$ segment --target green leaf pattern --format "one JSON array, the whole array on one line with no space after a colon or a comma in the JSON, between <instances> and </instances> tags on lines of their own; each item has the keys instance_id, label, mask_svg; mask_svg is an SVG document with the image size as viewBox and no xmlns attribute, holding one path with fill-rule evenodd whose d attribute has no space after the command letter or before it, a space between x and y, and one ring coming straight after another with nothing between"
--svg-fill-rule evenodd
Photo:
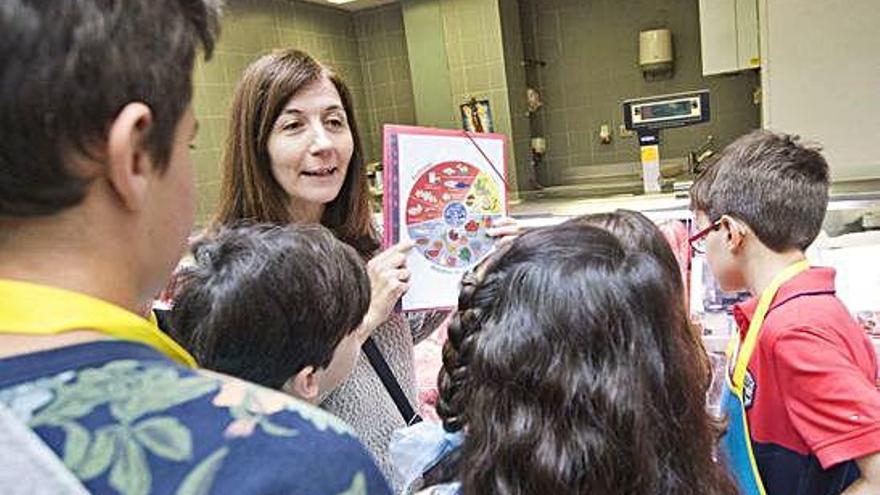
<instances>
[{"instance_id":1,"label":"green leaf pattern","mask_svg":"<svg viewBox=\"0 0 880 495\"><path fill-rule=\"evenodd\" d=\"M116 430L118 430L118 425L108 425L98 429L95 433L93 442L87 446L87 450L82 462L76 465L67 465L82 479L88 481L98 476L107 470L110 466L113 459L115 447Z\"/></svg>"},{"instance_id":2,"label":"green leaf pattern","mask_svg":"<svg viewBox=\"0 0 880 495\"><path fill-rule=\"evenodd\" d=\"M66 435L64 448L63 459L64 464L68 466L78 466L84 459L91 441L91 435L87 429L74 422L69 422L62 425Z\"/></svg>"},{"instance_id":3,"label":"green leaf pattern","mask_svg":"<svg viewBox=\"0 0 880 495\"><path fill-rule=\"evenodd\" d=\"M149 393L136 393L128 395L125 400L119 400L111 403L110 408L113 415L122 421L129 422L147 414L159 412L196 399L216 390L220 386L216 380L199 375L184 377L179 377L176 370L168 368L153 368L147 370L141 377L136 387L137 391L145 391L144 386L150 386Z\"/></svg>"},{"instance_id":4,"label":"green leaf pattern","mask_svg":"<svg viewBox=\"0 0 880 495\"><path fill-rule=\"evenodd\" d=\"M134 436L140 444L157 456L173 461L187 461L192 459L192 439L189 429L181 423L178 419L173 417L164 416L148 419L141 422L133 428Z\"/></svg>"},{"instance_id":5,"label":"green leaf pattern","mask_svg":"<svg viewBox=\"0 0 880 495\"><path fill-rule=\"evenodd\" d=\"M61 428L65 433L62 460L81 480L92 480L109 472L108 483L123 495L145 495L149 493L152 481L146 452L164 459L181 462L190 461L193 455L193 441L191 431L175 417L165 415L149 416L202 397L218 389L221 383L215 378L200 375L180 376L176 369L165 366L145 366L135 360L117 360L98 368L85 369L61 379L41 380L41 390L19 388L14 396L0 398L8 400L15 399L24 404L27 397L39 397L42 409L24 410L31 427L50 426ZM92 434L77 421L104 405L117 422L99 427Z\"/></svg>"},{"instance_id":6,"label":"green leaf pattern","mask_svg":"<svg viewBox=\"0 0 880 495\"><path fill-rule=\"evenodd\" d=\"M349 488L343 492L342 492L337 495L368 495L367 487L366 478L362 472L358 472L354 477L351 484Z\"/></svg>"},{"instance_id":7,"label":"green leaf pattern","mask_svg":"<svg viewBox=\"0 0 880 495\"><path fill-rule=\"evenodd\" d=\"M60 428L65 434L61 460L81 479L86 482L108 474L109 485L124 495L148 495L153 481L147 453L172 462L192 462L194 453L192 431L176 418L162 412L219 390L225 381L215 376L197 374L180 376L179 371L161 363L154 365L133 360L117 360L100 367L72 371L0 391L0 400L33 428L46 426ZM339 434L351 434L349 427L334 416L294 400L286 401L272 407L261 404L259 390L249 384L243 398L223 406L214 401L215 407L225 407L235 422L251 422L269 435L288 438L298 435L297 430L271 422L273 413L285 410L296 413L322 431L330 430ZM178 488L177 495L204 495L208 493L230 450L225 445L202 459L189 473ZM101 426L91 432L79 422L100 407L105 407L115 422ZM358 495L368 493L365 474L360 472L355 475L349 488L339 495Z\"/></svg>"},{"instance_id":8,"label":"green leaf pattern","mask_svg":"<svg viewBox=\"0 0 880 495\"><path fill-rule=\"evenodd\" d=\"M121 422L130 423L147 414L162 411L205 395L217 389L219 385L217 380L199 375L180 377L175 369L157 366L140 369L137 361L121 360L109 363L102 367L82 370L75 382L55 384L54 390L55 394L54 400L31 419L30 424L34 427L46 425L59 426L87 415L97 407L108 404L112 415Z\"/></svg>"},{"instance_id":9,"label":"green leaf pattern","mask_svg":"<svg viewBox=\"0 0 880 495\"><path fill-rule=\"evenodd\" d=\"M22 422L29 423L34 413L54 399L53 389L56 384L65 383L75 378L76 373L72 371L66 371L55 376L41 379L0 390L0 400Z\"/></svg>"},{"instance_id":10,"label":"green leaf pattern","mask_svg":"<svg viewBox=\"0 0 880 495\"><path fill-rule=\"evenodd\" d=\"M111 486L115 488L121 493L128 495L147 495L150 489L151 481L151 475L143 448L135 440L129 431L121 430L121 434L117 435L116 455L109 479Z\"/></svg>"},{"instance_id":11,"label":"green leaf pattern","mask_svg":"<svg viewBox=\"0 0 880 495\"><path fill-rule=\"evenodd\" d=\"M222 447L201 461L197 467L190 472L181 484L175 495L208 495L211 491L214 480L222 465L222 463L229 451L229 447Z\"/></svg>"}]
</instances>

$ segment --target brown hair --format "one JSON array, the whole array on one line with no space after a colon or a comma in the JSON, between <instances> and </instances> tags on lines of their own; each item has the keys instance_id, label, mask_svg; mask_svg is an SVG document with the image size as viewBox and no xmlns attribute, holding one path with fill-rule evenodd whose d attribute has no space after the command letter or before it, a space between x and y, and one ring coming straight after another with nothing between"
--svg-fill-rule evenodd
<instances>
[{"instance_id":1,"label":"brown hair","mask_svg":"<svg viewBox=\"0 0 880 495\"><path fill-rule=\"evenodd\" d=\"M50 215L81 203L94 175L75 168L70 160L76 156L98 160L97 152L105 143L107 128L126 104L143 101L152 111L153 121L145 145L160 172L167 167L178 123L192 97L191 73L199 44L209 58L218 30L218 10L214 3L201 0L131 0L120 2L88 0L48 1L4 0L0 15L0 189L0 216L19 217Z\"/></svg>"},{"instance_id":2,"label":"brown hair","mask_svg":"<svg viewBox=\"0 0 880 495\"><path fill-rule=\"evenodd\" d=\"M472 276L466 276L443 352L443 366L438 377L440 396L437 410L447 431L464 431L457 475L464 495L491 493L522 494L643 493L671 495L733 495L737 491L724 466L712 460L718 439L703 398L707 377L702 373L687 324L682 315L680 287L655 255L627 250L610 231L574 222L530 231L515 239L508 249L493 256Z\"/></svg>"},{"instance_id":3,"label":"brown hair","mask_svg":"<svg viewBox=\"0 0 880 495\"><path fill-rule=\"evenodd\" d=\"M279 225L260 224L225 227L201 241L194 250L194 265L183 272L180 292L175 299L170 330L175 338L189 349L202 367L225 373L279 390L286 380L307 366L327 368L340 342L357 328L369 308L370 286L364 262L353 248L341 242L327 229L319 225Z\"/></svg>"},{"instance_id":4,"label":"brown hair","mask_svg":"<svg viewBox=\"0 0 880 495\"><path fill-rule=\"evenodd\" d=\"M609 231L616 236L626 250L636 252L641 251L653 254L669 272L672 283L676 284L684 295L684 283L681 277L680 268L671 247L663 234L653 221L640 212L623 209L618 209L613 212L599 213L580 216L570 219L564 223L577 223L599 227Z\"/></svg>"},{"instance_id":5,"label":"brown hair","mask_svg":"<svg viewBox=\"0 0 880 495\"><path fill-rule=\"evenodd\" d=\"M340 239L353 247L363 256L368 257L379 247L372 219L363 160L363 150L356 124L350 92L339 75L304 52L291 49L274 51L261 57L247 68L235 92L228 136L222 160L223 171L220 203L213 222L213 229L242 220L283 224L291 222L288 195L272 174L267 144L275 121L291 97L309 85L324 78L332 82L340 96L353 138L354 148L345 179L339 194L325 209L321 224L327 227Z\"/></svg>"},{"instance_id":6,"label":"brown hair","mask_svg":"<svg viewBox=\"0 0 880 495\"><path fill-rule=\"evenodd\" d=\"M829 174L828 164L816 147L802 145L797 136L758 130L742 136L725 148L718 159L697 178L690 190L692 210L704 212L714 222L723 215L730 215L748 224L760 241L769 248L777 252L793 249L805 250L819 234L828 203Z\"/></svg>"},{"instance_id":7,"label":"brown hair","mask_svg":"<svg viewBox=\"0 0 880 495\"><path fill-rule=\"evenodd\" d=\"M652 255L668 273L669 281L675 288L675 292L682 296L674 298L683 325L691 329L690 335L691 347L695 352L706 380L700 383L705 395L711 385L712 373L711 363L700 333L700 329L690 323L685 298L686 293L678 262L667 239L654 222L640 212L622 209L613 212L584 215L568 220L564 224L574 224L590 225L604 229L616 236L625 250L635 253L642 252ZM723 421L713 424L719 438L725 429Z\"/></svg>"}]
</instances>

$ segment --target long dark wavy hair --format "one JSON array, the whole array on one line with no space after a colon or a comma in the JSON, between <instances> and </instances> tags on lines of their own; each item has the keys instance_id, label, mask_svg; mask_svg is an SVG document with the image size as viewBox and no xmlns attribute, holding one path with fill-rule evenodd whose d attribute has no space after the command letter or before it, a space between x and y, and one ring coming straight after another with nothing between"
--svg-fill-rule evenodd
<instances>
[{"instance_id":1,"label":"long dark wavy hair","mask_svg":"<svg viewBox=\"0 0 880 495\"><path fill-rule=\"evenodd\" d=\"M570 224L525 233L466 278L443 352L444 363L439 376L440 400L437 408L447 430L466 432L457 474L464 494L734 495L737 491L724 468L712 461L716 438L705 405L704 392L706 379L679 304L680 293L663 265L651 254L628 251L610 232L590 225Z\"/></svg>"},{"instance_id":2,"label":"long dark wavy hair","mask_svg":"<svg viewBox=\"0 0 880 495\"><path fill-rule=\"evenodd\" d=\"M263 56L251 64L245 71L235 91L228 137L222 159L222 180L220 201L212 223L214 229L244 220L260 223L286 224L291 222L288 195L273 175L267 146L273 124L291 97L324 77L331 82L339 93L354 144L353 152L342 187L337 197L327 205L320 223L328 228L340 239L353 247L364 257L370 257L379 246L378 237L372 222L371 209L364 164L364 155L354 113L354 106L350 92L340 75L302 51L291 49L279 49Z\"/></svg>"},{"instance_id":3,"label":"long dark wavy hair","mask_svg":"<svg viewBox=\"0 0 880 495\"><path fill-rule=\"evenodd\" d=\"M611 212L584 215L570 219L565 223L578 223L600 227L615 235L627 251L648 253L654 256L668 272L669 280L681 295L675 306L681 308L681 316L690 329L695 350L701 362L702 370L708 377L705 384L707 391L711 384L711 364L700 334L700 329L689 322L685 301L686 291L679 264L667 239L653 221L640 212L622 209ZM719 438L724 430L723 423L716 424Z\"/></svg>"}]
</instances>

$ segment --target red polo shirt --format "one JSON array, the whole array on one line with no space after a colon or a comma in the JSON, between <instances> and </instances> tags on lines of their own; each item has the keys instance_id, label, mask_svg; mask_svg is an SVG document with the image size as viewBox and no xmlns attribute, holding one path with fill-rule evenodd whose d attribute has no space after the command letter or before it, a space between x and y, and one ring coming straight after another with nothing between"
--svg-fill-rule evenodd
<instances>
[{"instance_id":1,"label":"red polo shirt","mask_svg":"<svg viewBox=\"0 0 880 495\"><path fill-rule=\"evenodd\" d=\"M835 294L834 283L835 271L830 268L812 268L782 285L772 304L761 331L758 343L749 363L746 382L751 390L747 413L753 446L771 445L776 455L781 451L796 455L817 458L822 469L880 451L880 392L877 381L877 358L870 341ZM734 314L743 339L758 302L756 297L734 307ZM759 449L755 451L762 473L771 466L761 461Z\"/></svg>"}]
</instances>

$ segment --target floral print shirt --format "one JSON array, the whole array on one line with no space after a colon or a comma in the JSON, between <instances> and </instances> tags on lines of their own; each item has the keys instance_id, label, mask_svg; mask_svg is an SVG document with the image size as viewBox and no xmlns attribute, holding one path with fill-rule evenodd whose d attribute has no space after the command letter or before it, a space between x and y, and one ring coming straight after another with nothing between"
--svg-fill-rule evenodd
<instances>
[{"instance_id":1,"label":"floral print shirt","mask_svg":"<svg viewBox=\"0 0 880 495\"><path fill-rule=\"evenodd\" d=\"M340 420L316 408L279 393L228 377L194 370L176 364L152 348L131 342L107 340L0 359L0 402L40 437L91 493L135 495L160 494L309 494L320 495L391 494L388 485L359 441Z\"/></svg>"}]
</instances>

